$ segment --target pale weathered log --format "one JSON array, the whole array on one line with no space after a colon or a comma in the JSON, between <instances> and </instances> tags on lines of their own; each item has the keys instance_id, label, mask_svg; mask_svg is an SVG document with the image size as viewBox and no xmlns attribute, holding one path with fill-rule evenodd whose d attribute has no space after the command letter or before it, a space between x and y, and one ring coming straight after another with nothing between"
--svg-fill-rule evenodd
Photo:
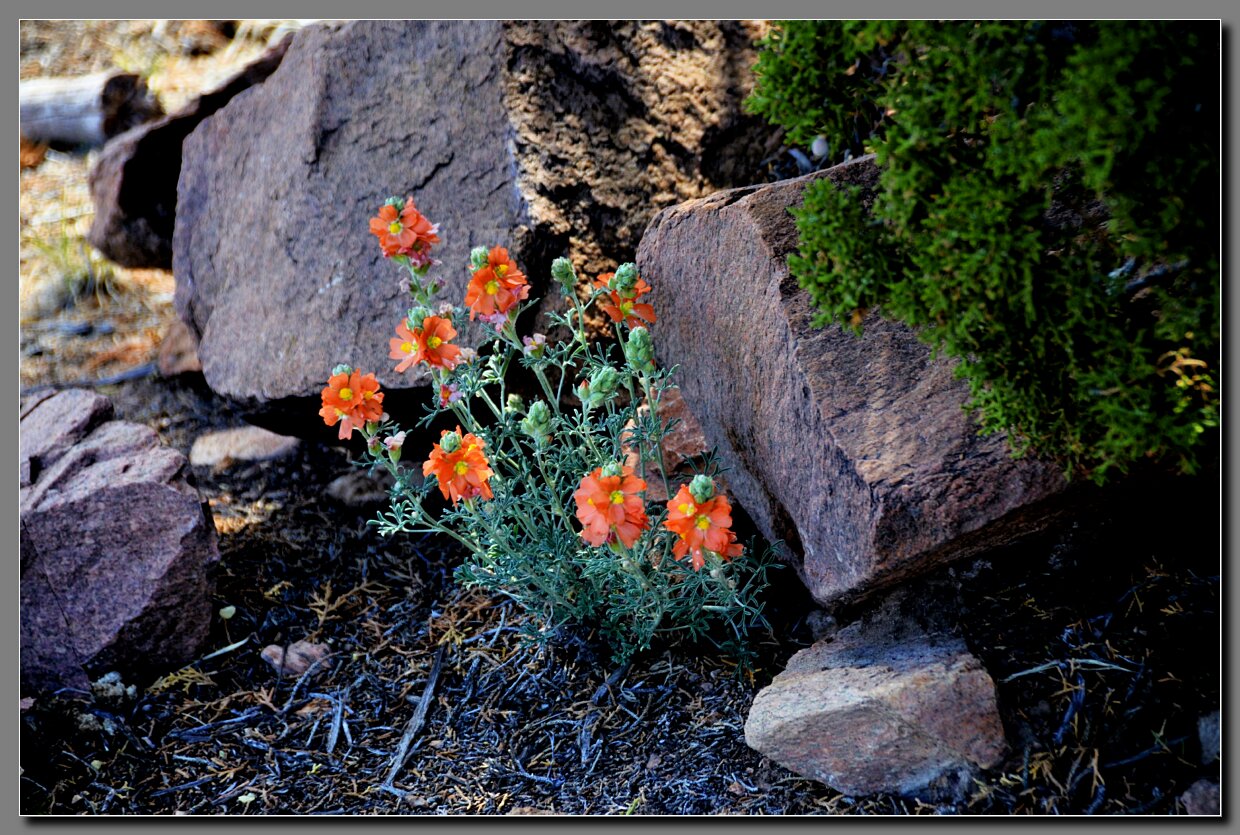
<instances>
[{"instance_id":1,"label":"pale weathered log","mask_svg":"<svg viewBox=\"0 0 1240 835\"><path fill-rule=\"evenodd\" d=\"M99 146L111 137L163 114L163 109L139 75L123 73L106 72L74 78L44 78L21 81L19 87L20 135L31 141L71 145Z\"/></svg>"}]
</instances>

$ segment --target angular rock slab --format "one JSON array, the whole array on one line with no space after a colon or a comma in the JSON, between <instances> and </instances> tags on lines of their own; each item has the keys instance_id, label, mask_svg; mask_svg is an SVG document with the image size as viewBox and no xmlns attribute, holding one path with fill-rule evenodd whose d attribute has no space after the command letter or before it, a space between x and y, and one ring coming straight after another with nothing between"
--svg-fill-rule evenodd
<instances>
[{"instance_id":1,"label":"angular rock slab","mask_svg":"<svg viewBox=\"0 0 1240 835\"><path fill-rule=\"evenodd\" d=\"M88 236L92 245L113 262L132 268L171 268L174 225L177 203L177 186L182 160L182 142L201 121L217 111L237 95L266 79L279 64L288 45L286 40L272 48L220 86L200 96L176 112L120 134L107 143L90 171L90 187L95 214Z\"/></svg>"},{"instance_id":2,"label":"angular rock slab","mask_svg":"<svg viewBox=\"0 0 1240 835\"><path fill-rule=\"evenodd\" d=\"M461 303L468 280L467 257L472 246L504 244L534 284L533 296L544 296L551 259L569 254L585 278L633 258L637 235L657 209L728 186L757 167L763 145L745 140L758 126L740 104L751 88L752 37L745 23L717 22L364 21L310 26L297 33L278 71L200 125L185 141L173 245L177 311L197 330L207 384L276 430L320 434L315 403L331 368L342 361L377 373L393 415L402 414L394 394L426 385L425 368L396 374L387 344L408 305L396 267L385 261L367 223L388 195L413 196L418 208L441 229L433 276L446 284L439 297ZM466 327L457 342L478 343L482 329Z\"/></svg>"},{"instance_id":3,"label":"angular rock slab","mask_svg":"<svg viewBox=\"0 0 1240 835\"><path fill-rule=\"evenodd\" d=\"M660 363L681 366L678 381L709 442L718 446L734 494L767 538L780 541L816 600L827 605L890 585L952 559L965 557L1035 531L1048 524L1066 484L1057 466L1032 459L1013 460L1002 435L982 437L961 407L968 400L967 384L952 377L953 362L935 359L909 328L870 314L861 339L835 326L819 329L810 324L817 310L787 271L786 256L797 249L797 231L787 208L800 205L802 189L818 175L838 184L874 187L878 171L868 156L821 173L768 186L731 190L662 211L643 236L637 262L643 278L660 290L659 322L652 329Z\"/></svg>"},{"instance_id":4,"label":"angular rock slab","mask_svg":"<svg viewBox=\"0 0 1240 835\"><path fill-rule=\"evenodd\" d=\"M145 670L184 663L198 652L210 629L212 583L209 570L219 560L214 527L196 489L188 482L188 465L182 454L161 445L155 431L137 424L108 420L112 409L106 399L89 392L65 391L28 403L21 424L21 469L29 478L20 489L21 573L21 677L24 688L87 687L90 675L113 670Z\"/></svg>"},{"instance_id":5,"label":"angular rock slab","mask_svg":"<svg viewBox=\"0 0 1240 835\"><path fill-rule=\"evenodd\" d=\"M980 769L998 765L1006 748L992 679L959 638L941 624L901 610L907 604L896 598L862 620L794 655L785 670L756 696L745 725L747 744L791 770L850 795L893 793L932 799L960 799L967 793L971 777Z\"/></svg>"}]
</instances>

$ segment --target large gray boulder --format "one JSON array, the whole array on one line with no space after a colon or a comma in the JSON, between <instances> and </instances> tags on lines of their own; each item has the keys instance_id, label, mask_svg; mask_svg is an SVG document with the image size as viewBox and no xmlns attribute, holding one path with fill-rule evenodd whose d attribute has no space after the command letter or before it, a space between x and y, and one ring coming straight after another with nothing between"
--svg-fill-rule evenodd
<instances>
[{"instance_id":1,"label":"large gray boulder","mask_svg":"<svg viewBox=\"0 0 1240 835\"><path fill-rule=\"evenodd\" d=\"M961 408L968 398L967 384L953 377L953 361L936 358L908 327L869 314L861 339L838 327L814 328L810 298L789 275L785 257L797 247L797 233L788 209L798 205L808 178L728 191L663 210L643 236L637 261L642 277L653 286L660 317L652 332L661 364L680 366L678 382L709 443L718 446L733 494L769 540L779 540L816 600L826 605L845 601L1041 529L1059 512L1067 485L1057 465L1035 459L1013 460L1003 435L979 436L975 422ZM819 173L839 185L874 186L878 172L869 157Z\"/></svg>"},{"instance_id":2,"label":"large gray boulder","mask_svg":"<svg viewBox=\"0 0 1240 835\"><path fill-rule=\"evenodd\" d=\"M374 372L390 395L384 405L397 414L399 390L422 387L428 379L416 369L397 375L387 344L408 305L395 266L385 262L367 224L386 197L412 195L419 210L440 227L439 265L431 273L446 284L440 296L460 303L470 276L466 268L470 248L505 244L543 297L551 259L568 254L586 279L633 257L640 232L656 210L751 178L772 131L743 114L742 102L752 87L752 28L733 22L633 22L443 21L439 22L360 22L310 26L297 34L280 67L267 80L202 123L185 142L173 246L177 309L201 337L200 356L207 384L279 430L310 432L317 420L315 401L331 368L342 361ZM458 341L477 342L482 331L467 328Z\"/></svg>"}]
</instances>

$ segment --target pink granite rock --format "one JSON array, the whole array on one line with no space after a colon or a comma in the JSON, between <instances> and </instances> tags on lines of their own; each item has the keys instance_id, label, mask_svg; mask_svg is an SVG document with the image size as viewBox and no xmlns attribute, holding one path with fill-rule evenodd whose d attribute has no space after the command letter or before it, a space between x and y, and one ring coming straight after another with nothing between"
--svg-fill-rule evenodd
<instances>
[{"instance_id":1,"label":"pink granite rock","mask_svg":"<svg viewBox=\"0 0 1240 835\"><path fill-rule=\"evenodd\" d=\"M21 675L24 688L85 687L89 676L113 670L148 670L186 662L199 650L209 631L211 582L210 569L219 560L213 523L189 477L187 462L180 453L161 445L155 431L137 424L107 420L112 410L106 399L88 392L64 391L28 405L21 422L21 468L30 479L21 486Z\"/></svg>"}]
</instances>

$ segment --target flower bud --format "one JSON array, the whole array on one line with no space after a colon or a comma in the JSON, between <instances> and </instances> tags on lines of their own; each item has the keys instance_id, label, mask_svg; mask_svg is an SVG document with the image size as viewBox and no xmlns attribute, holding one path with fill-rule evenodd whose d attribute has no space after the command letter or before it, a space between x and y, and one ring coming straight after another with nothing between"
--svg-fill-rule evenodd
<instances>
[{"instance_id":1,"label":"flower bud","mask_svg":"<svg viewBox=\"0 0 1240 835\"><path fill-rule=\"evenodd\" d=\"M697 503L701 504L711 499L715 494L715 485L712 479L703 474L698 474L692 480L689 486L689 492Z\"/></svg>"},{"instance_id":2,"label":"flower bud","mask_svg":"<svg viewBox=\"0 0 1240 835\"><path fill-rule=\"evenodd\" d=\"M460 449L462 442L461 436L455 432L450 432L445 434L441 437L440 448L446 453L453 453Z\"/></svg>"},{"instance_id":3,"label":"flower bud","mask_svg":"<svg viewBox=\"0 0 1240 835\"><path fill-rule=\"evenodd\" d=\"M508 395L505 411L520 414L524 412L525 406L523 399L520 394L513 393Z\"/></svg>"},{"instance_id":4,"label":"flower bud","mask_svg":"<svg viewBox=\"0 0 1240 835\"><path fill-rule=\"evenodd\" d=\"M571 294L574 290L577 280L577 276L570 260L565 257L559 257L554 260L551 266L551 273L554 280L562 286L565 295Z\"/></svg>"},{"instance_id":5,"label":"flower bud","mask_svg":"<svg viewBox=\"0 0 1240 835\"><path fill-rule=\"evenodd\" d=\"M332 369L331 376L335 376L340 374L351 375L353 371L352 367L346 364L339 364Z\"/></svg>"},{"instance_id":6,"label":"flower bud","mask_svg":"<svg viewBox=\"0 0 1240 835\"><path fill-rule=\"evenodd\" d=\"M480 246L472 249L470 253L470 267L474 272L488 265L489 261L489 252L488 247Z\"/></svg>"},{"instance_id":7,"label":"flower bud","mask_svg":"<svg viewBox=\"0 0 1240 835\"><path fill-rule=\"evenodd\" d=\"M615 477L623 475L623 465L614 461L607 464L601 468L601 473L602 477Z\"/></svg>"},{"instance_id":8,"label":"flower bud","mask_svg":"<svg viewBox=\"0 0 1240 835\"><path fill-rule=\"evenodd\" d=\"M389 197L385 200L384 205L395 207L398 213L404 210L405 201L401 198L397 197Z\"/></svg>"},{"instance_id":9,"label":"flower bud","mask_svg":"<svg viewBox=\"0 0 1240 835\"><path fill-rule=\"evenodd\" d=\"M522 431L536 441L543 441L550 434L551 420L551 413L547 403L540 399L531 404L525 418L521 420L520 425Z\"/></svg>"},{"instance_id":10,"label":"flower bud","mask_svg":"<svg viewBox=\"0 0 1240 835\"><path fill-rule=\"evenodd\" d=\"M603 366L590 377L588 384L588 397L591 406L600 406L614 395L619 385L619 373L610 366Z\"/></svg>"},{"instance_id":11,"label":"flower bud","mask_svg":"<svg viewBox=\"0 0 1240 835\"><path fill-rule=\"evenodd\" d=\"M408 311L406 323L409 329L421 328L426 318L434 314L429 309L422 306L418 306Z\"/></svg>"},{"instance_id":12,"label":"flower bud","mask_svg":"<svg viewBox=\"0 0 1240 835\"><path fill-rule=\"evenodd\" d=\"M638 326L631 329L624 347L625 354L628 361L636 370L643 372L650 372L654 370L654 348L649 332L645 327Z\"/></svg>"},{"instance_id":13,"label":"flower bud","mask_svg":"<svg viewBox=\"0 0 1240 835\"><path fill-rule=\"evenodd\" d=\"M635 264L628 262L620 265L608 283L609 289L617 293L623 298L634 298L636 294L636 287L638 279L638 273Z\"/></svg>"}]
</instances>

